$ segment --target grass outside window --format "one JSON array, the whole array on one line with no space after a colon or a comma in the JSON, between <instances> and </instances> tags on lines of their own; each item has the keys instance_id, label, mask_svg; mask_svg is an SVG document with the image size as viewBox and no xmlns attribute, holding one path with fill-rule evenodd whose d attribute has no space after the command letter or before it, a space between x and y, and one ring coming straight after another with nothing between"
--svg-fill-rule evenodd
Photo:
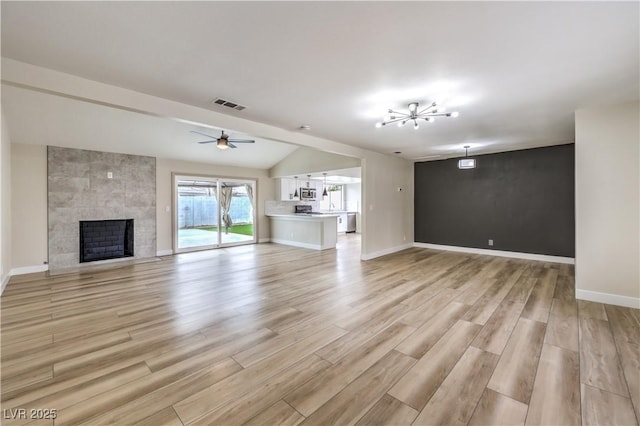
<instances>
[{"instance_id":1,"label":"grass outside window","mask_svg":"<svg viewBox=\"0 0 640 426\"><path fill-rule=\"evenodd\" d=\"M245 235L249 236L253 236L253 224L240 224L236 225L232 225L229 229L229 233ZM215 232L218 232L218 226L211 226L209 227L202 227L197 229ZM223 233L225 231L225 227L223 225L222 229Z\"/></svg>"}]
</instances>

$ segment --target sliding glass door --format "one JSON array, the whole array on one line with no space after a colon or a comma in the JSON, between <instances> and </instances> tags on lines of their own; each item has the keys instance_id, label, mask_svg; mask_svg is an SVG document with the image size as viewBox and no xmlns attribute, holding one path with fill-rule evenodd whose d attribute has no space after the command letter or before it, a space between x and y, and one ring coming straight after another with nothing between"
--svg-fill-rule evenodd
<instances>
[{"instance_id":1,"label":"sliding glass door","mask_svg":"<svg viewBox=\"0 0 640 426\"><path fill-rule=\"evenodd\" d=\"M231 245L252 243L256 243L255 220L255 180L231 179L211 177L174 175L174 204L175 210L174 225L174 251L179 252L208 249Z\"/></svg>"}]
</instances>

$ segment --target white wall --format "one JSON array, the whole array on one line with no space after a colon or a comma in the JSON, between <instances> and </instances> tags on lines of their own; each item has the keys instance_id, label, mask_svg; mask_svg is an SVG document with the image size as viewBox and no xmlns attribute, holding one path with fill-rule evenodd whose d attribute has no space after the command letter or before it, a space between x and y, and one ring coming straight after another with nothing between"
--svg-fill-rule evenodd
<instances>
[{"instance_id":1,"label":"white wall","mask_svg":"<svg viewBox=\"0 0 640 426\"><path fill-rule=\"evenodd\" d=\"M320 151L316 149L305 147L301 147L292 153L270 169L268 174L272 177L278 177L300 175L304 175L308 173L315 173L357 167L361 165L360 157L358 158Z\"/></svg>"},{"instance_id":2,"label":"white wall","mask_svg":"<svg viewBox=\"0 0 640 426\"><path fill-rule=\"evenodd\" d=\"M11 244L12 219L11 212L11 146L8 128L4 115L0 110L1 121L0 156L0 295L8 282L11 265Z\"/></svg>"},{"instance_id":3,"label":"white wall","mask_svg":"<svg viewBox=\"0 0 640 426\"><path fill-rule=\"evenodd\" d=\"M640 308L640 184L639 179L640 157L640 111L638 102L603 108L578 110L575 115L576 136L576 298Z\"/></svg>"},{"instance_id":4,"label":"white wall","mask_svg":"<svg viewBox=\"0 0 640 426\"><path fill-rule=\"evenodd\" d=\"M232 167L157 158L156 165L156 185L157 197L156 201L157 211L157 249L159 254L166 254L172 251L172 237L173 233L172 224L172 173L189 175L198 174L206 176L237 178L248 178L257 180L257 228L259 241L269 239L269 224L268 219L264 214L264 205L266 200L273 200L275 196L275 179L268 178L268 170ZM171 208L170 212L165 211L167 206Z\"/></svg>"},{"instance_id":5,"label":"white wall","mask_svg":"<svg viewBox=\"0 0 640 426\"><path fill-rule=\"evenodd\" d=\"M410 161L371 152L367 152L362 164L362 259L369 259L406 248L411 247L413 243L413 165Z\"/></svg>"},{"instance_id":6,"label":"white wall","mask_svg":"<svg viewBox=\"0 0 640 426\"><path fill-rule=\"evenodd\" d=\"M345 187L345 209L349 211L356 212L361 212L361 183L353 183L351 184L346 184Z\"/></svg>"},{"instance_id":7,"label":"white wall","mask_svg":"<svg viewBox=\"0 0 640 426\"><path fill-rule=\"evenodd\" d=\"M12 227L11 262L12 274L34 272L46 270L44 263L47 259L48 253L47 237L48 233L47 208L47 146L20 144L15 143L11 146L12 178L12 204L11 208L13 220Z\"/></svg>"},{"instance_id":8,"label":"white wall","mask_svg":"<svg viewBox=\"0 0 640 426\"><path fill-rule=\"evenodd\" d=\"M308 148L300 148L269 170L271 176L281 176L311 172L320 172L328 170L355 167L360 163L362 167L360 188L361 196L360 214L358 219L359 230L362 234L362 258L366 260L411 247L413 243L413 163L406 160L365 150L360 153L361 159L321 152ZM338 166L336 161L343 161Z\"/></svg>"}]
</instances>

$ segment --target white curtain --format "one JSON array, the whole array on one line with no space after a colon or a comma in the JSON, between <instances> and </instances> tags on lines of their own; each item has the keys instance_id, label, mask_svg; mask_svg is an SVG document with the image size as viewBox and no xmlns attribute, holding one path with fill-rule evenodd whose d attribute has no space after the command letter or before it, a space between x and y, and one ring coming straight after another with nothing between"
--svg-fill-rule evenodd
<instances>
[{"instance_id":1,"label":"white curtain","mask_svg":"<svg viewBox=\"0 0 640 426\"><path fill-rule=\"evenodd\" d=\"M216 187L212 186L208 186L207 189L207 196L212 197L213 197L215 201L216 197Z\"/></svg>"},{"instance_id":2,"label":"white curtain","mask_svg":"<svg viewBox=\"0 0 640 426\"><path fill-rule=\"evenodd\" d=\"M255 208L255 207L253 195L253 188L252 184L245 184L246 191L247 195L249 198L252 208L256 209Z\"/></svg>"},{"instance_id":3,"label":"white curtain","mask_svg":"<svg viewBox=\"0 0 640 426\"><path fill-rule=\"evenodd\" d=\"M232 219L229 213L232 199L232 194L233 188L229 186L221 187L220 194L220 203L222 210L222 220L225 226L225 233L228 234L229 232L229 227L231 227L233 223Z\"/></svg>"}]
</instances>

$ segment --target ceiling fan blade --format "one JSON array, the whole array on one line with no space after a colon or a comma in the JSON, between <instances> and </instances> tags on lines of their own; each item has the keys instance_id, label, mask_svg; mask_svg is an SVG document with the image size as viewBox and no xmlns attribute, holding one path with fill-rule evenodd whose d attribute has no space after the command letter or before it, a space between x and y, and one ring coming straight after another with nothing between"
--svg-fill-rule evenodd
<instances>
[{"instance_id":1,"label":"ceiling fan blade","mask_svg":"<svg viewBox=\"0 0 640 426\"><path fill-rule=\"evenodd\" d=\"M234 139L229 139L229 142L238 143L255 143L255 141L254 140L250 140Z\"/></svg>"},{"instance_id":2,"label":"ceiling fan blade","mask_svg":"<svg viewBox=\"0 0 640 426\"><path fill-rule=\"evenodd\" d=\"M234 149L238 147L233 144L234 143L228 142L227 145L228 147Z\"/></svg>"},{"instance_id":3,"label":"ceiling fan blade","mask_svg":"<svg viewBox=\"0 0 640 426\"><path fill-rule=\"evenodd\" d=\"M205 144L218 142L215 140L211 140L209 141L205 141L197 142L200 144Z\"/></svg>"},{"instance_id":4,"label":"ceiling fan blade","mask_svg":"<svg viewBox=\"0 0 640 426\"><path fill-rule=\"evenodd\" d=\"M192 133L208 137L209 138L211 138L215 140L219 139L215 136L213 136L208 134L193 130L191 130L190 133Z\"/></svg>"}]
</instances>

